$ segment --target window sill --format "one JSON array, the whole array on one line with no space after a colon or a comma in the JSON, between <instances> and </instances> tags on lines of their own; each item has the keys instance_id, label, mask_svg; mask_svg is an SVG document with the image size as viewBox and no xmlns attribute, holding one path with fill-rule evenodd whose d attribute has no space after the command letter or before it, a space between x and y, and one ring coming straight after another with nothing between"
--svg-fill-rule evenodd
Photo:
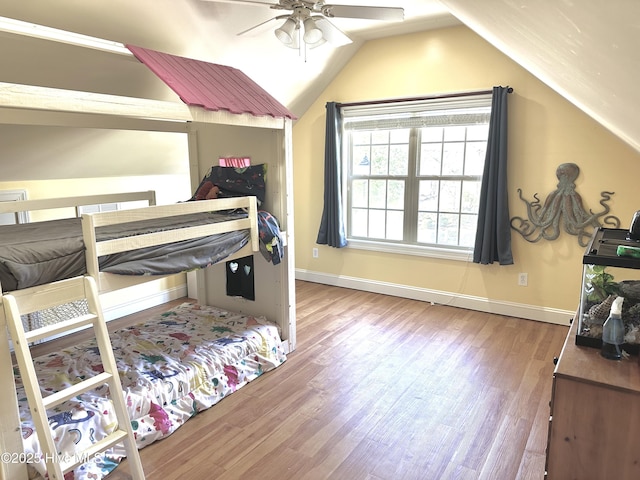
<instances>
[{"instance_id":1,"label":"window sill","mask_svg":"<svg viewBox=\"0 0 640 480\"><path fill-rule=\"evenodd\" d=\"M384 253L402 254L450 260L472 262L473 258L473 251L464 251L452 249L431 247L412 245L390 244L390 243L362 240L348 239L348 243L347 248L366 250Z\"/></svg>"}]
</instances>

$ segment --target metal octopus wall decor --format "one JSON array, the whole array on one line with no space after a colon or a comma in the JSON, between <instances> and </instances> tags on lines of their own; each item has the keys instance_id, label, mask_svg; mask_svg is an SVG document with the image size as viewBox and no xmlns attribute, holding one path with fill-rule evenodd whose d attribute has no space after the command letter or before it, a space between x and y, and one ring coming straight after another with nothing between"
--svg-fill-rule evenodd
<instances>
[{"instance_id":1,"label":"metal octopus wall decor","mask_svg":"<svg viewBox=\"0 0 640 480\"><path fill-rule=\"evenodd\" d=\"M558 180L557 189L548 195L543 206L537 194L534 194L535 201L528 202L522 195L522 190L518 188L518 193L521 200L526 203L528 218L516 217L511 218L510 223L512 228L517 231L528 241L533 243L542 239L549 240L556 240L560 234L560 222L568 234L576 235L581 246L586 247L594 229L603 226L598 219L602 218L604 224L612 228L619 228L620 220L616 217L608 214L610 209L607 204L614 192L601 191L601 199L599 203L604 207L604 211L599 213L587 212L583 206L581 196L575 189L575 181L579 175L580 169L575 163L565 163L558 166L556 173Z\"/></svg>"}]
</instances>

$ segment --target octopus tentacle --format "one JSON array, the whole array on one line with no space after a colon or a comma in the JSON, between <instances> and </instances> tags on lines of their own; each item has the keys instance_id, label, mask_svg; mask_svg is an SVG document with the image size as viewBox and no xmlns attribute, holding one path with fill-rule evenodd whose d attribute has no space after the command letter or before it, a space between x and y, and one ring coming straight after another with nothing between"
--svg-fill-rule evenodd
<instances>
[{"instance_id":1,"label":"octopus tentacle","mask_svg":"<svg viewBox=\"0 0 640 480\"><path fill-rule=\"evenodd\" d=\"M603 224L608 226L612 228L619 228L620 226L620 221L617 217L610 215L609 215L603 218Z\"/></svg>"},{"instance_id":2,"label":"octopus tentacle","mask_svg":"<svg viewBox=\"0 0 640 480\"><path fill-rule=\"evenodd\" d=\"M527 212L529 220L536 226L538 226L538 212L541 207L539 198L538 198L537 194L534 194L535 201L530 202L524 198L523 198L521 189L518 189L519 196L522 201L524 201L527 207Z\"/></svg>"}]
</instances>

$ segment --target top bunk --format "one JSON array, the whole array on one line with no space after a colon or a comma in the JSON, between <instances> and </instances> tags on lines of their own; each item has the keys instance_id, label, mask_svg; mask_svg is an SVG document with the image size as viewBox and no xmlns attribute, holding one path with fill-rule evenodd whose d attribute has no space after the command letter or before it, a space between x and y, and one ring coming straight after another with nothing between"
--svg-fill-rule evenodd
<instances>
[{"instance_id":1,"label":"top bunk","mask_svg":"<svg viewBox=\"0 0 640 480\"><path fill-rule=\"evenodd\" d=\"M0 202L0 213L20 213L73 207L76 216L11 225L0 225L0 291L4 292L40 286L68 278L88 274L96 278L101 292L114 290L163 276L204 268L217 263L247 256L259 250L256 197L251 196L182 202L177 204L156 206L154 191L61 198ZM145 201L151 206L78 215L81 206Z\"/></svg>"}]
</instances>

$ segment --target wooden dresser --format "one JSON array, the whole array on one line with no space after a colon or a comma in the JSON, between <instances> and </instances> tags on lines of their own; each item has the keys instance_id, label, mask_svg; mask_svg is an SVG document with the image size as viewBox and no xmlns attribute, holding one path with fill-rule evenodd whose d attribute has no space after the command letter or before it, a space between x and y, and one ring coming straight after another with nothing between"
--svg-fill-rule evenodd
<instances>
[{"instance_id":1,"label":"wooden dresser","mask_svg":"<svg viewBox=\"0 0 640 480\"><path fill-rule=\"evenodd\" d=\"M636 355L616 362L601 357L599 348L574 345L578 322L574 322L569 332L554 372L547 453L546 480L640 480L640 366Z\"/></svg>"}]
</instances>

